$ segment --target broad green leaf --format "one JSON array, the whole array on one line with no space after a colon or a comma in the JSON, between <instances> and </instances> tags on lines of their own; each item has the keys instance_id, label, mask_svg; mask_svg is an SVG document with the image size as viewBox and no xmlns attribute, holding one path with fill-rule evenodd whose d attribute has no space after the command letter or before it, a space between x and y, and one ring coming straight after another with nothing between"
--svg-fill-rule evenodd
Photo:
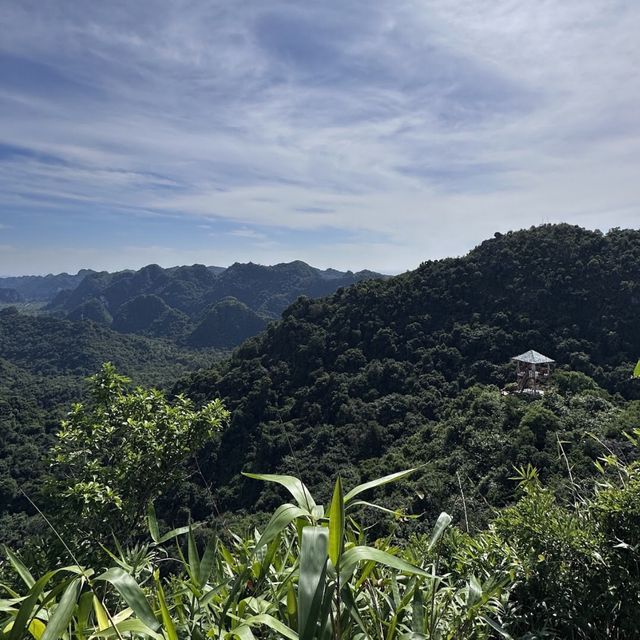
<instances>
[{"instance_id":1,"label":"broad green leaf","mask_svg":"<svg viewBox=\"0 0 640 640\"><path fill-rule=\"evenodd\" d=\"M76 610L78 599L82 585L82 579L74 579L67 587L48 622L40 640L57 640L61 638Z\"/></svg>"},{"instance_id":2,"label":"broad green leaf","mask_svg":"<svg viewBox=\"0 0 640 640\"><path fill-rule=\"evenodd\" d=\"M122 634L137 634L133 637L141 636L147 638L151 638L154 640L165 640L162 634L156 632L147 627L140 619L130 619L116 624L115 627L109 627L94 634L91 638L111 638L115 637L122 638Z\"/></svg>"},{"instance_id":3,"label":"broad green leaf","mask_svg":"<svg viewBox=\"0 0 640 640\"><path fill-rule=\"evenodd\" d=\"M414 591L413 605L412 631L417 634L424 635L425 627L425 619L424 615L425 609L424 599L422 591L417 584Z\"/></svg>"},{"instance_id":4,"label":"broad green leaf","mask_svg":"<svg viewBox=\"0 0 640 640\"><path fill-rule=\"evenodd\" d=\"M342 485L340 476L338 476L335 485L329 513L329 557L334 566L338 569L344 542L345 514Z\"/></svg>"},{"instance_id":5,"label":"broad green leaf","mask_svg":"<svg viewBox=\"0 0 640 640\"><path fill-rule=\"evenodd\" d=\"M216 559L217 537L214 535L209 538L206 548L200 563L199 582L201 586L204 586L207 582L210 576Z\"/></svg>"},{"instance_id":6,"label":"broad green leaf","mask_svg":"<svg viewBox=\"0 0 640 640\"><path fill-rule=\"evenodd\" d=\"M640 360L639 360L634 369L633 373L633 377L636 378L640 378Z\"/></svg>"},{"instance_id":7,"label":"broad green leaf","mask_svg":"<svg viewBox=\"0 0 640 640\"><path fill-rule=\"evenodd\" d=\"M275 631L282 636L291 640L298 640L298 634L296 633L284 624L272 616L267 614L259 614L245 619L245 623L251 626L263 625L268 627Z\"/></svg>"},{"instance_id":8,"label":"broad green leaf","mask_svg":"<svg viewBox=\"0 0 640 640\"><path fill-rule=\"evenodd\" d=\"M268 544L290 524L296 518L309 516L309 512L292 504L283 504L276 510L264 530L256 546L256 551L263 546Z\"/></svg>"},{"instance_id":9,"label":"broad green leaf","mask_svg":"<svg viewBox=\"0 0 640 640\"><path fill-rule=\"evenodd\" d=\"M502 636L508 640L512 640L512 636L506 631L497 622L486 616L480 614L479 618L481 619L488 625L496 631Z\"/></svg>"},{"instance_id":10,"label":"broad green leaf","mask_svg":"<svg viewBox=\"0 0 640 640\"><path fill-rule=\"evenodd\" d=\"M305 509L310 513L316 504L306 486L296 477L286 475L264 474L243 473L242 475L250 478L264 481L277 483L285 487L292 495L301 509Z\"/></svg>"},{"instance_id":11,"label":"broad green leaf","mask_svg":"<svg viewBox=\"0 0 640 640\"><path fill-rule=\"evenodd\" d=\"M123 598L128 606L132 608L140 620L148 627L156 632L160 626L142 590L135 580L128 574L119 568L112 568L96 578L96 580L108 582L113 585Z\"/></svg>"},{"instance_id":12,"label":"broad green leaf","mask_svg":"<svg viewBox=\"0 0 640 640\"><path fill-rule=\"evenodd\" d=\"M35 580L25 565L21 561L9 548L5 546L5 552L10 563L14 569L29 589L33 587L36 581Z\"/></svg>"},{"instance_id":13,"label":"broad green leaf","mask_svg":"<svg viewBox=\"0 0 640 640\"><path fill-rule=\"evenodd\" d=\"M377 487L394 481L402 478L414 472L417 468L414 468L404 471L393 473L357 486L347 493L344 497L345 505L357 495L369 489Z\"/></svg>"},{"instance_id":14,"label":"broad green leaf","mask_svg":"<svg viewBox=\"0 0 640 640\"><path fill-rule=\"evenodd\" d=\"M433 533L432 533L428 547L428 550L431 550L441 537L446 529L450 524L452 520L451 516L445 512L442 512L439 516L434 527Z\"/></svg>"},{"instance_id":15,"label":"broad green leaf","mask_svg":"<svg viewBox=\"0 0 640 640\"><path fill-rule=\"evenodd\" d=\"M372 561L395 569L405 574L412 575L419 575L425 577L430 577L429 573L413 565L402 559L381 550L367 546L357 546L346 550L342 557L342 566L341 575L345 580L352 575L358 562L365 561Z\"/></svg>"},{"instance_id":16,"label":"broad green leaf","mask_svg":"<svg viewBox=\"0 0 640 640\"><path fill-rule=\"evenodd\" d=\"M110 626L110 622L104 607L98 598L94 596L92 601L94 610L98 624L98 628L100 631L108 629Z\"/></svg>"},{"instance_id":17,"label":"broad green leaf","mask_svg":"<svg viewBox=\"0 0 640 640\"><path fill-rule=\"evenodd\" d=\"M315 635L320 610L323 598L328 555L328 531L325 527L309 526L302 529L302 541L300 553L300 564L298 590L298 630L301 640L311 640Z\"/></svg>"},{"instance_id":18,"label":"broad green leaf","mask_svg":"<svg viewBox=\"0 0 640 640\"><path fill-rule=\"evenodd\" d=\"M159 528L155 510L153 503L149 501L147 508L147 518L149 531L153 541L158 544L160 536Z\"/></svg>"},{"instance_id":19,"label":"broad green leaf","mask_svg":"<svg viewBox=\"0 0 640 640\"><path fill-rule=\"evenodd\" d=\"M479 602L482 597L482 587L476 577L472 575L469 581L468 586L468 593L466 605L469 608Z\"/></svg>"},{"instance_id":20,"label":"broad green leaf","mask_svg":"<svg viewBox=\"0 0 640 640\"><path fill-rule=\"evenodd\" d=\"M192 575L196 581L199 579L200 571L200 559L192 529L190 528L187 536L188 546L188 560L190 567L190 575Z\"/></svg>"}]
</instances>

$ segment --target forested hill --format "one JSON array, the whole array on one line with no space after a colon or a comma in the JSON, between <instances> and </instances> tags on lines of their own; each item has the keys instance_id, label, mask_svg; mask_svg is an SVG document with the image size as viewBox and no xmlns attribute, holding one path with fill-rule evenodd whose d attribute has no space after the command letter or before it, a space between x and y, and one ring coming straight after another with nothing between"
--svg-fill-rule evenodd
<instances>
[{"instance_id":1,"label":"forested hill","mask_svg":"<svg viewBox=\"0 0 640 640\"><path fill-rule=\"evenodd\" d=\"M17 541L24 533L29 509L25 499L18 493L19 486L35 499L47 468L45 457L61 421L72 405L84 398L86 387L85 378L98 370L104 361L112 361L120 371L132 377L137 384L162 386L174 381L176 377L212 363L216 355L211 352L191 352L163 341L136 336L126 336L88 322L75 322L44 316L26 316L11 308L0 311L0 542Z\"/></svg>"},{"instance_id":2,"label":"forested hill","mask_svg":"<svg viewBox=\"0 0 640 640\"><path fill-rule=\"evenodd\" d=\"M226 269L196 265L164 269L154 264L137 271L91 273L73 290L61 292L50 305L50 310L61 312L73 319L89 319L111 327L120 332L165 337L194 346L232 347L262 330L269 320L277 319L282 311L300 295L315 297L330 294L340 287L363 280L381 276L367 270L356 273L317 269L299 261L271 266L237 263Z\"/></svg>"},{"instance_id":3,"label":"forested hill","mask_svg":"<svg viewBox=\"0 0 640 640\"><path fill-rule=\"evenodd\" d=\"M640 231L613 230L605 234L562 224L497 235L461 258L425 262L415 271L384 281L363 282L322 300L300 299L284 312L283 320L244 344L221 369L199 374L177 387L198 400L222 396L234 416L218 454L225 464L218 464L213 453L202 465L220 491L221 507L270 505L268 497L256 503L260 484L237 478L241 470L300 472L311 485L322 488L339 469L350 483L378 472L381 456L391 457L395 468L427 462L440 453L446 458L437 481L423 476L423 486L443 497L464 460L477 459L474 477L505 485L516 461L546 464L557 457L556 431L568 419L565 436L575 438L586 430L572 410L588 418L590 411L556 402L552 394L535 409L551 413L523 428L526 404L492 391L480 402L474 394L451 399L476 383L503 385L514 378L510 357L532 348L556 359L560 368L574 373L557 377L567 387L596 387L584 374L609 391L636 398L640 396L629 375L640 353ZM487 433L471 432L463 422L465 416ZM575 456L585 455L582 446L575 443Z\"/></svg>"}]
</instances>

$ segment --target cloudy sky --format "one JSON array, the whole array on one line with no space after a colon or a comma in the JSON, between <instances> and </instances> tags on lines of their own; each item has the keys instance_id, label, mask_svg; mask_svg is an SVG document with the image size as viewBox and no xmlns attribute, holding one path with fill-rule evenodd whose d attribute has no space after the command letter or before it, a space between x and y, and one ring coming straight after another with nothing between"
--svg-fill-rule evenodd
<instances>
[{"instance_id":1,"label":"cloudy sky","mask_svg":"<svg viewBox=\"0 0 640 640\"><path fill-rule=\"evenodd\" d=\"M155 262L166 266L196 262L219 265L248 260L268 264L300 258L317 266L399 272L430 258L462 254L495 232L562 220L591 228L640 227L640 3L636 0L360 0L294 1L276 0L4 0L0 5L0 275L73 271L81 267L116 269Z\"/></svg>"}]
</instances>

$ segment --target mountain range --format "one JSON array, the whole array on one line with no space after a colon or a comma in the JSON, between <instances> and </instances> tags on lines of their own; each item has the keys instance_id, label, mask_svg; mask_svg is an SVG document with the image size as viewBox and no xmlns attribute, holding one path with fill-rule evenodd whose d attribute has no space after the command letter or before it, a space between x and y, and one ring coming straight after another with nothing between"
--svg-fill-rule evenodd
<instances>
[{"instance_id":1,"label":"mountain range","mask_svg":"<svg viewBox=\"0 0 640 640\"><path fill-rule=\"evenodd\" d=\"M75 275L26 276L0 279L0 303L47 301L46 310L73 320L89 320L110 327L119 332L166 338L187 346L231 348L265 328L269 321L276 320L284 309L300 296L319 297L366 279L385 277L372 271L343 272L332 269L320 270L300 261L269 266L236 263L227 268L200 265L184 266L165 269L153 264L136 271L106 272L82 271Z\"/></svg>"}]
</instances>

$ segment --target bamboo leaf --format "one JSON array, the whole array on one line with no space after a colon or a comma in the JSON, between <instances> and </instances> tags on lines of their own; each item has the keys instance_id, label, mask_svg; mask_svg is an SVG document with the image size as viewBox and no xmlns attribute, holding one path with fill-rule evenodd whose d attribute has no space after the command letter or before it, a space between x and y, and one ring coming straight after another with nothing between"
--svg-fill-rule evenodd
<instances>
[{"instance_id":1,"label":"bamboo leaf","mask_svg":"<svg viewBox=\"0 0 640 640\"><path fill-rule=\"evenodd\" d=\"M467 605L468 609L478 602L479 602L482 597L482 587L476 577L472 575L470 578L468 585L468 593L466 605Z\"/></svg>"},{"instance_id":2,"label":"bamboo leaf","mask_svg":"<svg viewBox=\"0 0 640 640\"><path fill-rule=\"evenodd\" d=\"M192 575L197 582L200 574L200 560L192 529L189 528L187 539L188 545L188 561L191 568L190 575Z\"/></svg>"},{"instance_id":3,"label":"bamboo leaf","mask_svg":"<svg viewBox=\"0 0 640 640\"><path fill-rule=\"evenodd\" d=\"M261 562L258 580L261 581L267 576L269 569L273 561L280 544L280 535L278 534L273 540L268 547L265 555Z\"/></svg>"},{"instance_id":4,"label":"bamboo leaf","mask_svg":"<svg viewBox=\"0 0 640 640\"><path fill-rule=\"evenodd\" d=\"M296 623L297 619L297 608L296 597L292 582L289 580L287 590L287 598L286 602L287 610L287 615L289 620L289 624L292 626Z\"/></svg>"},{"instance_id":5,"label":"bamboo leaf","mask_svg":"<svg viewBox=\"0 0 640 640\"><path fill-rule=\"evenodd\" d=\"M345 514L342 485L340 476L338 476L335 484L333 496L329 512L329 557L334 566L338 569L344 542Z\"/></svg>"},{"instance_id":6,"label":"bamboo leaf","mask_svg":"<svg viewBox=\"0 0 640 640\"><path fill-rule=\"evenodd\" d=\"M93 634L92 638L110 638L115 637L122 638L122 633L130 633L139 635L157 640L165 640L162 634L155 632L149 628L139 619L130 619L119 623L112 627L111 626L106 629Z\"/></svg>"},{"instance_id":7,"label":"bamboo leaf","mask_svg":"<svg viewBox=\"0 0 640 640\"><path fill-rule=\"evenodd\" d=\"M344 498L345 504L352 500L357 495L369 489L377 487L394 481L402 478L414 472L417 468L414 468L404 471L393 473L357 486L347 493Z\"/></svg>"},{"instance_id":8,"label":"bamboo leaf","mask_svg":"<svg viewBox=\"0 0 640 640\"><path fill-rule=\"evenodd\" d=\"M417 514L406 514L399 510L394 510L372 503L362 500L355 500L357 501L350 502L347 506L347 510L357 508L355 507L361 506L370 508L375 509L394 516L395 517L401 517L404 519L417 519L421 516Z\"/></svg>"},{"instance_id":9,"label":"bamboo leaf","mask_svg":"<svg viewBox=\"0 0 640 640\"><path fill-rule=\"evenodd\" d=\"M93 598L93 606L96 617L98 624L98 629L101 631L109 628L110 624L108 617L103 605L95 595Z\"/></svg>"},{"instance_id":10,"label":"bamboo leaf","mask_svg":"<svg viewBox=\"0 0 640 640\"><path fill-rule=\"evenodd\" d=\"M452 520L451 516L445 512L442 512L439 516L434 527L433 533L432 533L428 547L428 550L431 550L441 537L446 529L450 524Z\"/></svg>"},{"instance_id":11,"label":"bamboo leaf","mask_svg":"<svg viewBox=\"0 0 640 640\"><path fill-rule=\"evenodd\" d=\"M160 536L159 528L155 510L153 503L149 501L147 508L147 519L149 531L153 541L158 544Z\"/></svg>"},{"instance_id":12,"label":"bamboo leaf","mask_svg":"<svg viewBox=\"0 0 640 640\"><path fill-rule=\"evenodd\" d=\"M204 586L207 582L211 574L216 558L217 540L217 536L211 536L208 541L200 564L199 579L200 586Z\"/></svg>"},{"instance_id":13,"label":"bamboo leaf","mask_svg":"<svg viewBox=\"0 0 640 640\"><path fill-rule=\"evenodd\" d=\"M264 474L243 473L242 475L250 478L264 481L277 483L285 487L292 495L301 509L306 509L309 514L316 505L316 504L306 486L296 477L286 475Z\"/></svg>"},{"instance_id":14,"label":"bamboo leaf","mask_svg":"<svg viewBox=\"0 0 640 640\"><path fill-rule=\"evenodd\" d=\"M422 635L425 631L425 619L424 614L425 610L424 597L422 591L417 584L414 589L413 604L413 609L412 630L414 633Z\"/></svg>"},{"instance_id":15,"label":"bamboo leaf","mask_svg":"<svg viewBox=\"0 0 640 640\"><path fill-rule=\"evenodd\" d=\"M37 640L42 640L43 635L46 629L45 625L40 619L34 618L30 623L28 629L29 633Z\"/></svg>"},{"instance_id":16,"label":"bamboo leaf","mask_svg":"<svg viewBox=\"0 0 640 640\"><path fill-rule=\"evenodd\" d=\"M160 537L157 542L158 544L162 544L181 535L188 533L192 529L197 528L198 524L194 524L190 526L185 526L174 529L161 536Z\"/></svg>"},{"instance_id":17,"label":"bamboo leaf","mask_svg":"<svg viewBox=\"0 0 640 640\"><path fill-rule=\"evenodd\" d=\"M57 640L61 637L75 613L79 594L82 587L82 579L74 579L66 588L49 621L43 634L40 640Z\"/></svg>"},{"instance_id":18,"label":"bamboo leaf","mask_svg":"<svg viewBox=\"0 0 640 640\"><path fill-rule=\"evenodd\" d=\"M232 640L235 636L240 640L255 640L255 637L252 632L250 627L246 624L242 624L230 632L225 635L225 639Z\"/></svg>"},{"instance_id":19,"label":"bamboo leaf","mask_svg":"<svg viewBox=\"0 0 640 640\"><path fill-rule=\"evenodd\" d=\"M509 640L512 640L512 636L506 631L497 622L486 616L480 615L479 617L488 625L500 634L500 635Z\"/></svg>"},{"instance_id":20,"label":"bamboo leaf","mask_svg":"<svg viewBox=\"0 0 640 640\"><path fill-rule=\"evenodd\" d=\"M116 567L110 569L95 579L108 582L114 586L128 605L133 609L139 619L148 627L156 632L160 626L142 590L135 580L121 569Z\"/></svg>"},{"instance_id":21,"label":"bamboo leaf","mask_svg":"<svg viewBox=\"0 0 640 640\"><path fill-rule=\"evenodd\" d=\"M21 561L9 548L5 546L5 552L10 563L14 569L29 589L33 587L36 581L35 580L25 565Z\"/></svg>"},{"instance_id":22,"label":"bamboo leaf","mask_svg":"<svg viewBox=\"0 0 640 640\"><path fill-rule=\"evenodd\" d=\"M283 504L276 510L264 530L256 546L256 551L263 546L268 544L288 526L295 519L301 517L309 517L309 512L292 504Z\"/></svg>"},{"instance_id":23,"label":"bamboo leaf","mask_svg":"<svg viewBox=\"0 0 640 640\"><path fill-rule=\"evenodd\" d=\"M83 637L84 631L88 627L88 622L92 607L93 595L89 590L81 595L78 605L77 616L77 632L79 637Z\"/></svg>"},{"instance_id":24,"label":"bamboo leaf","mask_svg":"<svg viewBox=\"0 0 640 640\"><path fill-rule=\"evenodd\" d=\"M431 576L427 572L413 565L402 559L381 550L366 546L356 546L345 551L342 557L342 568L341 575L345 581L351 576L358 562L365 561L372 561L395 569L405 574L412 575L419 575L425 577Z\"/></svg>"},{"instance_id":25,"label":"bamboo leaf","mask_svg":"<svg viewBox=\"0 0 640 640\"><path fill-rule=\"evenodd\" d=\"M296 633L284 624L272 616L267 614L259 614L246 619L245 623L251 626L256 625L264 625L275 631L282 636L291 640L298 640L298 634Z\"/></svg>"},{"instance_id":26,"label":"bamboo leaf","mask_svg":"<svg viewBox=\"0 0 640 640\"><path fill-rule=\"evenodd\" d=\"M319 614L323 599L327 564L328 534L326 527L307 526L302 531L302 541L300 555L300 564L298 594L298 629L301 640L311 640L315 635Z\"/></svg>"},{"instance_id":27,"label":"bamboo leaf","mask_svg":"<svg viewBox=\"0 0 640 640\"><path fill-rule=\"evenodd\" d=\"M45 587L51 578L58 573L66 569L60 569L49 572L43 576L32 586L27 595L21 603L19 610L14 620L14 623L9 633L9 640L19 640L23 637L32 613Z\"/></svg>"}]
</instances>

